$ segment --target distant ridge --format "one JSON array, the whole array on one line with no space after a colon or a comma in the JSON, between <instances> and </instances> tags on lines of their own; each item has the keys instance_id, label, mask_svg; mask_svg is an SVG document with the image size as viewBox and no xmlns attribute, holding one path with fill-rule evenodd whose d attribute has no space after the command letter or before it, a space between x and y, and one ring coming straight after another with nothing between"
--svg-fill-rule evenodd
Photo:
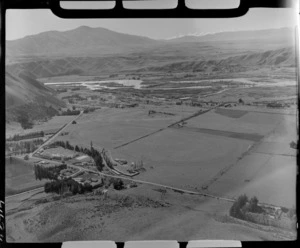
<instances>
[{"instance_id":1,"label":"distant ridge","mask_svg":"<svg viewBox=\"0 0 300 248\"><path fill-rule=\"evenodd\" d=\"M292 27L282 27L284 28L274 29L255 30L237 31L227 31L208 34L202 35L188 35L172 39L168 39L168 41L173 42L189 42L212 41L232 41L253 39L256 40L267 39L286 40L293 39L294 35L294 31Z\"/></svg>"},{"instance_id":2,"label":"distant ridge","mask_svg":"<svg viewBox=\"0 0 300 248\"><path fill-rule=\"evenodd\" d=\"M77 28L67 31L49 31L34 35L27 36L23 38L6 42L7 54L9 56L34 55L44 55L48 56L57 55L62 55L60 56L77 54L83 55L110 54L134 51L134 49L141 48L147 46L155 45L158 41L145 37L119 33L103 28L94 28L86 26L81 26Z\"/></svg>"}]
</instances>

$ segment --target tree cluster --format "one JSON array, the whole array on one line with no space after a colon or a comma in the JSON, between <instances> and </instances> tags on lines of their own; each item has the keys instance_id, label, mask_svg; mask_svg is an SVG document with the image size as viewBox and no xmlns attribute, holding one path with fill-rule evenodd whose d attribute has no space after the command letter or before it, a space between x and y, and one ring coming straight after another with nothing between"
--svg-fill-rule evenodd
<instances>
[{"instance_id":1,"label":"tree cluster","mask_svg":"<svg viewBox=\"0 0 300 248\"><path fill-rule=\"evenodd\" d=\"M255 196L250 199L250 202L245 194L240 196L239 197L234 203L230 209L230 212L229 212L231 216L241 219L245 219L245 213L249 212L256 213L262 213L264 212L263 208L258 205L258 200Z\"/></svg>"},{"instance_id":2,"label":"tree cluster","mask_svg":"<svg viewBox=\"0 0 300 248\"><path fill-rule=\"evenodd\" d=\"M72 192L73 195L78 194L83 194L86 192L91 192L92 190L92 186L89 184L83 184L83 185L70 178L69 179L57 180L52 182L48 182L44 185L44 189L45 193L50 193L52 192L57 194L61 194L68 191Z\"/></svg>"},{"instance_id":3,"label":"tree cluster","mask_svg":"<svg viewBox=\"0 0 300 248\"><path fill-rule=\"evenodd\" d=\"M297 145L296 142L292 141L291 143L290 141L290 147L294 149L297 149Z\"/></svg>"},{"instance_id":4,"label":"tree cluster","mask_svg":"<svg viewBox=\"0 0 300 248\"><path fill-rule=\"evenodd\" d=\"M48 179L53 180L57 180L58 174L59 176L60 171L67 168L67 166L66 164L62 164L57 166L46 167L39 165L34 165L34 171L36 180Z\"/></svg>"},{"instance_id":5,"label":"tree cluster","mask_svg":"<svg viewBox=\"0 0 300 248\"><path fill-rule=\"evenodd\" d=\"M119 190L125 189L124 188L124 183L121 179L117 178L111 178L112 186L113 184L114 189Z\"/></svg>"},{"instance_id":6,"label":"tree cluster","mask_svg":"<svg viewBox=\"0 0 300 248\"><path fill-rule=\"evenodd\" d=\"M68 91L69 90L65 88L61 89L63 88L59 88L55 90L57 91L55 92L64 93Z\"/></svg>"},{"instance_id":7,"label":"tree cluster","mask_svg":"<svg viewBox=\"0 0 300 248\"><path fill-rule=\"evenodd\" d=\"M62 111L60 115L63 116L64 116L79 115L80 113L80 111L78 110L73 110L67 109L66 111Z\"/></svg>"},{"instance_id":8,"label":"tree cluster","mask_svg":"<svg viewBox=\"0 0 300 248\"><path fill-rule=\"evenodd\" d=\"M37 149L40 145L44 143L43 139L35 139L33 140L28 141L12 142L6 142L6 151L11 151L15 153L22 153L20 154L26 153L30 153Z\"/></svg>"},{"instance_id":9,"label":"tree cluster","mask_svg":"<svg viewBox=\"0 0 300 248\"><path fill-rule=\"evenodd\" d=\"M69 150L73 150L76 148L70 144L69 141L56 141L52 143L47 147L52 148L58 147L56 146L62 147Z\"/></svg>"},{"instance_id":10,"label":"tree cluster","mask_svg":"<svg viewBox=\"0 0 300 248\"><path fill-rule=\"evenodd\" d=\"M14 110L14 112L15 120L20 123L24 130L25 129L30 129L33 127L35 119L36 120L46 120L50 117L54 116L58 114L58 111L54 108L52 106L48 106L48 107L38 102L32 102L30 103L16 106Z\"/></svg>"},{"instance_id":11,"label":"tree cluster","mask_svg":"<svg viewBox=\"0 0 300 248\"><path fill-rule=\"evenodd\" d=\"M74 95L63 96L62 99L75 99L80 101L81 100L85 100L87 99L83 97L79 94L72 94Z\"/></svg>"},{"instance_id":12,"label":"tree cluster","mask_svg":"<svg viewBox=\"0 0 300 248\"><path fill-rule=\"evenodd\" d=\"M84 109L84 113L94 112L96 109L92 107L91 107Z\"/></svg>"},{"instance_id":13,"label":"tree cluster","mask_svg":"<svg viewBox=\"0 0 300 248\"><path fill-rule=\"evenodd\" d=\"M125 186L123 180L122 180L118 178L106 178L104 183L107 188L111 185L113 185L113 188L117 190L121 190L125 188Z\"/></svg>"},{"instance_id":14,"label":"tree cluster","mask_svg":"<svg viewBox=\"0 0 300 248\"><path fill-rule=\"evenodd\" d=\"M19 115L17 119L17 120L21 125L23 129L31 129L33 127L33 123L30 119L28 115L29 114L22 114L24 115Z\"/></svg>"}]
</instances>

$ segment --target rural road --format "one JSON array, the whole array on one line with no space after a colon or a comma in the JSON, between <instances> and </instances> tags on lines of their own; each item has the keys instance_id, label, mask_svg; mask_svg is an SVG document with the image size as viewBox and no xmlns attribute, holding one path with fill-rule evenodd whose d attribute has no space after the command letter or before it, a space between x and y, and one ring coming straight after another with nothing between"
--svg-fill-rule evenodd
<instances>
[{"instance_id":1,"label":"rural road","mask_svg":"<svg viewBox=\"0 0 300 248\"><path fill-rule=\"evenodd\" d=\"M76 116L76 117L66 124L55 134L49 139L33 152L28 156L30 157L35 156L33 155L42 149L42 148L48 144L54 139L64 130L70 125L71 125L71 123L79 118L83 113L83 111L81 111L79 115Z\"/></svg>"},{"instance_id":2,"label":"rural road","mask_svg":"<svg viewBox=\"0 0 300 248\"><path fill-rule=\"evenodd\" d=\"M196 191L192 191L174 187L162 184L150 182L142 180L134 179L122 176L112 175L106 174L101 172L88 169L80 167L70 164L67 165L74 168L80 168L84 171L85 171L97 174L102 176L106 176L108 177L121 179L130 181L142 184L146 184L159 187L173 190L177 191L181 193L186 193L196 195L204 196L213 198L221 200L230 201L228 202L233 202L236 200L229 198L219 197L214 195L203 193Z\"/></svg>"}]
</instances>

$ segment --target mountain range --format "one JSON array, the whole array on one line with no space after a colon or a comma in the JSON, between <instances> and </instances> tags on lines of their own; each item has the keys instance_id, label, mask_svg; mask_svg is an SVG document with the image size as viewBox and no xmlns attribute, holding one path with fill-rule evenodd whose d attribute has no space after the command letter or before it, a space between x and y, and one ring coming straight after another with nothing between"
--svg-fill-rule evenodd
<instances>
[{"instance_id":1,"label":"mountain range","mask_svg":"<svg viewBox=\"0 0 300 248\"><path fill-rule=\"evenodd\" d=\"M8 57L31 56L45 56L49 57L58 56L97 56L105 54L113 54L137 52L169 45L173 43L177 44L190 43L210 43L217 46L225 42L230 42L247 47L251 50L255 49L259 49L259 45L263 45L264 49L267 45L272 49L281 48L294 44L294 30L291 28L285 28L264 30L246 31L224 32L213 34L209 34L202 36L188 36L167 40L156 40L145 37L120 33L103 28L94 28L82 26L72 30L63 32L57 31L51 31L45 32L35 35L28 36L23 38L6 42L6 52Z\"/></svg>"},{"instance_id":2,"label":"mountain range","mask_svg":"<svg viewBox=\"0 0 300 248\"><path fill-rule=\"evenodd\" d=\"M82 26L72 30L63 32L57 31L51 31L45 32L35 35L28 36L21 39L6 42L7 52L7 56L31 55L35 55L39 56L43 55L52 56L58 56L74 55L78 56L91 55L112 54L132 51L143 48L146 46L151 46L160 42L158 41L144 37L119 33L103 28L93 28L86 26Z\"/></svg>"}]
</instances>

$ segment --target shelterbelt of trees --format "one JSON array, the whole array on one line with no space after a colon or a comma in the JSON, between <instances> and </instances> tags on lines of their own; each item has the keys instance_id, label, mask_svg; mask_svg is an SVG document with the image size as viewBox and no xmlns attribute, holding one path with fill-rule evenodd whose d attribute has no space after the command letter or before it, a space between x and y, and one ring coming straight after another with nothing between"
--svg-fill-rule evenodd
<instances>
[{"instance_id":1,"label":"shelterbelt of trees","mask_svg":"<svg viewBox=\"0 0 300 248\"><path fill-rule=\"evenodd\" d=\"M67 116L78 115L80 114L80 111L78 110L73 110L67 109L66 111L62 111L59 115L63 116Z\"/></svg>"},{"instance_id":2,"label":"shelterbelt of trees","mask_svg":"<svg viewBox=\"0 0 300 248\"><path fill-rule=\"evenodd\" d=\"M7 139L7 141L18 141L26 139L32 139L37 138L44 137L44 135L45 135L43 131L39 131L41 132L33 132L26 134L22 135L16 134L13 136Z\"/></svg>"}]
</instances>

